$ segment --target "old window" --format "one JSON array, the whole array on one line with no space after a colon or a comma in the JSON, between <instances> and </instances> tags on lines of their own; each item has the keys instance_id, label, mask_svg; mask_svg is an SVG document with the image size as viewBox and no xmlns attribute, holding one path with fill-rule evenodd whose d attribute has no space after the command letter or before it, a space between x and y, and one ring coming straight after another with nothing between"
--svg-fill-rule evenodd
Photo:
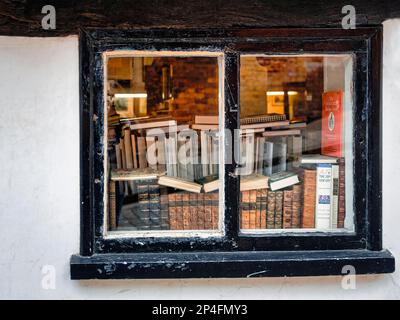
<instances>
[{"instance_id":1,"label":"old window","mask_svg":"<svg viewBox=\"0 0 400 320\"><path fill-rule=\"evenodd\" d=\"M81 158L82 226L80 255L73 255L71 262L72 279L93 278L130 278L281 276L341 274L344 265L353 265L357 273L378 273L394 271L394 260L389 251L381 249L381 195L380 108L381 28L360 28L356 30L317 29L269 29L182 31L164 30L142 31L86 31L81 34L82 145Z\"/></svg>"}]
</instances>

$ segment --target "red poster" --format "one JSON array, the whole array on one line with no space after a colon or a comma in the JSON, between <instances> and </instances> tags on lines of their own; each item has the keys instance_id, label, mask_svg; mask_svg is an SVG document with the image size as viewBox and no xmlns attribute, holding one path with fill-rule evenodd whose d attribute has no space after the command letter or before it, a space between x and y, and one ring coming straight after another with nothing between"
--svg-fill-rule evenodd
<instances>
[{"instance_id":1,"label":"red poster","mask_svg":"<svg viewBox=\"0 0 400 320\"><path fill-rule=\"evenodd\" d=\"M324 155L338 157L342 157L342 150L343 128L343 92L341 91L323 92L322 101L322 118L321 141L321 153Z\"/></svg>"}]
</instances>

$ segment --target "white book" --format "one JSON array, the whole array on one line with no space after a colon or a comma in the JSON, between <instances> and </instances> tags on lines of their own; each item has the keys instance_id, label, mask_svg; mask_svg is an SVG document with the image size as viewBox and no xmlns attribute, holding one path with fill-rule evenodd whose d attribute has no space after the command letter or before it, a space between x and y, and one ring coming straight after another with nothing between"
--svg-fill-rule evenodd
<instances>
[{"instance_id":1,"label":"white book","mask_svg":"<svg viewBox=\"0 0 400 320\"><path fill-rule=\"evenodd\" d=\"M338 202L339 182L339 165L332 165L332 205L331 222L331 226L332 230L337 228L338 214Z\"/></svg>"},{"instance_id":2,"label":"white book","mask_svg":"<svg viewBox=\"0 0 400 320\"><path fill-rule=\"evenodd\" d=\"M241 124L240 129L250 129L265 128L269 128L281 126L288 125L289 123L289 121L276 121L274 122L270 122L258 123L242 125Z\"/></svg>"},{"instance_id":3,"label":"white book","mask_svg":"<svg viewBox=\"0 0 400 320\"><path fill-rule=\"evenodd\" d=\"M315 225L316 229L322 230L331 228L332 197L332 164L318 164L316 172L316 198Z\"/></svg>"},{"instance_id":4,"label":"white book","mask_svg":"<svg viewBox=\"0 0 400 320\"><path fill-rule=\"evenodd\" d=\"M302 155L300 160L301 164L334 164L338 162L338 158L328 156L317 154L308 154L306 155Z\"/></svg>"},{"instance_id":5,"label":"white book","mask_svg":"<svg viewBox=\"0 0 400 320\"><path fill-rule=\"evenodd\" d=\"M208 143L207 135L206 131L201 131L200 134L201 155L202 172L202 176L204 177L209 175L209 162Z\"/></svg>"}]
</instances>

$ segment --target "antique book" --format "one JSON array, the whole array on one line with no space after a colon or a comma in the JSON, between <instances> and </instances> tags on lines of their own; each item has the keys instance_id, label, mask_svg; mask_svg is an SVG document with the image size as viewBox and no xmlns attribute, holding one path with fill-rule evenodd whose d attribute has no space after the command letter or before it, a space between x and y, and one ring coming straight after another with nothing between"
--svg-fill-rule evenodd
<instances>
[{"instance_id":1,"label":"antique book","mask_svg":"<svg viewBox=\"0 0 400 320\"><path fill-rule=\"evenodd\" d=\"M316 200L315 202L316 196L316 170L312 169L304 169L303 194L303 209L302 224L302 228L315 228L315 208Z\"/></svg>"},{"instance_id":2,"label":"antique book","mask_svg":"<svg viewBox=\"0 0 400 320\"><path fill-rule=\"evenodd\" d=\"M331 229L332 201L332 164L318 164L316 172L316 203L315 224L316 229Z\"/></svg>"},{"instance_id":3,"label":"antique book","mask_svg":"<svg viewBox=\"0 0 400 320\"><path fill-rule=\"evenodd\" d=\"M250 229L250 191L245 191L241 192L241 215L240 219L241 225L241 229Z\"/></svg>"},{"instance_id":4,"label":"antique book","mask_svg":"<svg viewBox=\"0 0 400 320\"><path fill-rule=\"evenodd\" d=\"M262 193L262 189L257 189L256 191L255 189L256 197L256 216L255 220L256 220L255 224L255 228L257 229L261 229L261 203Z\"/></svg>"},{"instance_id":5,"label":"antique book","mask_svg":"<svg viewBox=\"0 0 400 320\"><path fill-rule=\"evenodd\" d=\"M161 228L161 216L160 195L160 187L157 182L157 180L151 180L153 181L149 182L148 188L149 198L149 209L150 229L153 230L160 230Z\"/></svg>"},{"instance_id":6,"label":"antique book","mask_svg":"<svg viewBox=\"0 0 400 320\"><path fill-rule=\"evenodd\" d=\"M252 174L250 175L246 175L240 176L240 191L246 191L256 189L268 188L268 177L264 175L258 174Z\"/></svg>"},{"instance_id":7,"label":"antique book","mask_svg":"<svg viewBox=\"0 0 400 320\"><path fill-rule=\"evenodd\" d=\"M299 182L299 180L297 174L293 172L289 172L285 171L284 172L280 172L272 174L268 179L268 183L270 190L274 191L288 187L295 184Z\"/></svg>"},{"instance_id":8,"label":"antique book","mask_svg":"<svg viewBox=\"0 0 400 320\"><path fill-rule=\"evenodd\" d=\"M116 182L114 181L110 181L109 184L109 222L109 230L115 230L117 226L117 213L116 194Z\"/></svg>"},{"instance_id":9,"label":"antique book","mask_svg":"<svg viewBox=\"0 0 400 320\"><path fill-rule=\"evenodd\" d=\"M275 227L275 205L276 195L276 191L272 191L268 190L267 207L267 214L266 225L267 229L274 229Z\"/></svg>"},{"instance_id":10,"label":"antique book","mask_svg":"<svg viewBox=\"0 0 400 320\"><path fill-rule=\"evenodd\" d=\"M293 190L291 189L285 189L283 192L283 228L287 229L288 228L292 228L292 212L293 212L292 208Z\"/></svg>"},{"instance_id":11,"label":"antique book","mask_svg":"<svg viewBox=\"0 0 400 320\"><path fill-rule=\"evenodd\" d=\"M302 155L300 160L301 164L334 164L338 162L338 158L334 157L327 156L318 154L309 154L305 155Z\"/></svg>"},{"instance_id":12,"label":"antique book","mask_svg":"<svg viewBox=\"0 0 400 320\"><path fill-rule=\"evenodd\" d=\"M218 230L219 220L219 193L218 191L214 191L208 194L212 195L211 196L212 206L212 213L211 211L212 217L212 229L216 230L217 228Z\"/></svg>"},{"instance_id":13,"label":"antique book","mask_svg":"<svg viewBox=\"0 0 400 320\"><path fill-rule=\"evenodd\" d=\"M270 137L283 136L287 136L300 135L301 133L302 132L298 129L288 129L284 130L280 130L266 131L261 134L265 137Z\"/></svg>"},{"instance_id":14,"label":"antique book","mask_svg":"<svg viewBox=\"0 0 400 320\"><path fill-rule=\"evenodd\" d=\"M332 229L336 229L338 224L338 212L339 206L338 208L339 188L339 165L332 165L332 193L331 191L332 198L332 202L331 211L332 209L331 216L331 227Z\"/></svg>"},{"instance_id":15,"label":"antique book","mask_svg":"<svg viewBox=\"0 0 400 320\"><path fill-rule=\"evenodd\" d=\"M176 218L177 222L177 230L185 230L184 227L185 227L183 207L183 202L184 192L180 191L177 191L175 197Z\"/></svg>"},{"instance_id":16,"label":"antique book","mask_svg":"<svg viewBox=\"0 0 400 320\"><path fill-rule=\"evenodd\" d=\"M256 209L256 198L257 190L250 190L249 193L249 228L252 229L256 229L257 225L256 218L257 218Z\"/></svg>"},{"instance_id":17,"label":"antique book","mask_svg":"<svg viewBox=\"0 0 400 320\"><path fill-rule=\"evenodd\" d=\"M139 168L145 168L148 166L146 152L147 154L146 147L146 142L145 137L142 137L138 136L137 138L138 160Z\"/></svg>"},{"instance_id":18,"label":"antique book","mask_svg":"<svg viewBox=\"0 0 400 320\"><path fill-rule=\"evenodd\" d=\"M301 223L302 203L302 186L301 184L300 184L293 185L292 209L292 228L299 228L301 227Z\"/></svg>"},{"instance_id":19,"label":"antique book","mask_svg":"<svg viewBox=\"0 0 400 320\"><path fill-rule=\"evenodd\" d=\"M150 218L149 195L149 181L147 180L138 180L136 183L138 198L138 208L137 212L138 218L138 224L137 228L140 230L149 230L150 228Z\"/></svg>"},{"instance_id":20,"label":"antique book","mask_svg":"<svg viewBox=\"0 0 400 320\"><path fill-rule=\"evenodd\" d=\"M176 122L175 120L171 120L159 121L155 120L157 121L146 122L140 123L136 123L130 124L130 129L133 130L145 129L154 128L167 127L171 127L176 126Z\"/></svg>"},{"instance_id":21,"label":"antique book","mask_svg":"<svg viewBox=\"0 0 400 320\"><path fill-rule=\"evenodd\" d=\"M166 172L161 170L157 170L150 168L144 168L142 169L133 169L129 170L117 169L112 169L111 172L111 180L116 181L133 181L137 180L156 179L161 176L165 175Z\"/></svg>"},{"instance_id":22,"label":"antique book","mask_svg":"<svg viewBox=\"0 0 400 320\"><path fill-rule=\"evenodd\" d=\"M161 220L161 228L162 230L166 230L170 229L169 221L170 222L169 212L168 201L169 203L168 194L168 188L160 186L160 206L161 214L160 212Z\"/></svg>"},{"instance_id":23,"label":"antique book","mask_svg":"<svg viewBox=\"0 0 400 320\"><path fill-rule=\"evenodd\" d=\"M197 195L197 202L195 210L197 210L197 219L198 229L203 230L203 229L207 229L206 226L205 216L204 205L204 199L205 193L200 193L198 194Z\"/></svg>"},{"instance_id":24,"label":"antique book","mask_svg":"<svg viewBox=\"0 0 400 320\"><path fill-rule=\"evenodd\" d=\"M324 155L338 157L342 157L342 150L343 128L343 91L332 91L323 93L322 98L322 113L321 136L321 153Z\"/></svg>"},{"instance_id":25,"label":"antique book","mask_svg":"<svg viewBox=\"0 0 400 320\"><path fill-rule=\"evenodd\" d=\"M200 193L202 188L202 185L194 182L192 181L185 180L177 177L164 176L160 176L157 182L161 185L170 187L182 190L187 191L198 193Z\"/></svg>"},{"instance_id":26,"label":"antique book","mask_svg":"<svg viewBox=\"0 0 400 320\"><path fill-rule=\"evenodd\" d=\"M283 191L281 190L275 192L275 209L274 224L274 228L277 229L281 229L283 225L282 223L283 215Z\"/></svg>"},{"instance_id":27,"label":"antique book","mask_svg":"<svg viewBox=\"0 0 400 320\"><path fill-rule=\"evenodd\" d=\"M137 149L136 138L134 134L131 134L131 140L132 150L133 166L134 168L138 168L139 167L138 163L137 154Z\"/></svg>"},{"instance_id":28,"label":"antique book","mask_svg":"<svg viewBox=\"0 0 400 320\"><path fill-rule=\"evenodd\" d=\"M134 168L133 163L133 158L132 147L130 130L125 128L124 133L123 139L124 143L124 147L126 163L126 168L128 169L132 169Z\"/></svg>"},{"instance_id":29,"label":"antique book","mask_svg":"<svg viewBox=\"0 0 400 320\"><path fill-rule=\"evenodd\" d=\"M264 123L277 122L286 121L286 115L284 114L266 114L262 115L256 115L243 118L240 119L240 124L243 125L251 124Z\"/></svg>"},{"instance_id":30,"label":"antique book","mask_svg":"<svg viewBox=\"0 0 400 320\"><path fill-rule=\"evenodd\" d=\"M272 128L273 127L289 125L289 121L285 120L285 121L264 122L255 123L247 124L242 124L240 125L240 129L244 130L249 129L268 128Z\"/></svg>"},{"instance_id":31,"label":"antique book","mask_svg":"<svg viewBox=\"0 0 400 320\"><path fill-rule=\"evenodd\" d=\"M205 229L210 230L213 228L212 206L212 193L205 193L204 196L204 207L205 225Z\"/></svg>"},{"instance_id":32,"label":"antique book","mask_svg":"<svg viewBox=\"0 0 400 320\"><path fill-rule=\"evenodd\" d=\"M345 160L343 157L339 159L339 186L338 207L338 217L337 228L344 228L345 216L346 207L345 204Z\"/></svg>"},{"instance_id":33,"label":"antique book","mask_svg":"<svg viewBox=\"0 0 400 320\"><path fill-rule=\"evenodd\" d=\"M262 229L266 229L267 217L267 203L268 191L265 187L264 189L260 189L261 195L260 203L261 201L260 208L261 211L260 216L260 228Z\"/></svg>"},{"instance_id":34,"label":"antique book","mask_svg":"<svg viewBox=\"0 0 400 320\"><path fill-rule=\"evenodd\" d=\"M170 229L173 230L178 230L178 227L177 222L178 224L177 218L176 203L175 205L176 199L176 193L172 192L168 193L168 207L169 221Z\"/></svg>"},{"instance_id":35,"label":"antique book","mask_svg":"<svg viewBox=\"0 0 400 320\"><path fill-rule=\"evenodd\" d=\"M193 229L191 215L191 210L189 201L190 199L190 193L188 192L182 192L181 194L182 200L181 204L182 208L183 224L183 229L185 230L189 230ZM178 211L179 213L179 208Z\"/></svg>"},{"instance_id":36,"label":"antique book","mask_svg":"<svg viewBox=\"0 0 400 320\"><path fill-rule=\"evenodd\" d=\"M198 223L198 208L196 207L197 205L197 198L198 194L196 193L189 193L189 208L190 216L189 214L190 228L193 230L198 230L200 229Z\"/></svg>"},{"instance_id":37,"label":"antique book","mask_svg":"<svg viewBox=\"0 0 400 320\"><path fill-rule=\"evenodd\" d=\"M214 175L209 175L195 180L195 182L202 185L203 187L204 192L211 192L219 189L219 183L220 183L218 174L212 174Z\"/></svg>"}]
</instances>

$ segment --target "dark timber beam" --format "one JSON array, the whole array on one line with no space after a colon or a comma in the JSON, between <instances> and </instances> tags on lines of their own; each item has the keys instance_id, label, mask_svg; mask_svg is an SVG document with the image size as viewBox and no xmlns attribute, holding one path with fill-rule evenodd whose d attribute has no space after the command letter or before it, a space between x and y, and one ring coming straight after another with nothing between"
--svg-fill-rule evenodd
<instances>
[{"instance_id":1,"label":"dark timber beam","mask_svg":"<svg viewBox=\"0 0 400 320\"><path fill-rule=\"evenodd\" d=\"M400 1L380 0L371 0L365 1L355 0L347 1L325 0L314 1L256 0L243 1L235 0L110 0L67 1L62 0L0 0L0 35L21 36L60 36L80 33L78 29L87 27L136 29L155 28L220 28L245 27L340 27L343 16L341 9L344 5L351 4L355 7L357 15L357 25L375 25L380 24L387 19L400 17ZM42 30L41 21L44 16L41 12L43 5L53 5L56 10L56 30Z\"/></svg>"}]
</instances>

